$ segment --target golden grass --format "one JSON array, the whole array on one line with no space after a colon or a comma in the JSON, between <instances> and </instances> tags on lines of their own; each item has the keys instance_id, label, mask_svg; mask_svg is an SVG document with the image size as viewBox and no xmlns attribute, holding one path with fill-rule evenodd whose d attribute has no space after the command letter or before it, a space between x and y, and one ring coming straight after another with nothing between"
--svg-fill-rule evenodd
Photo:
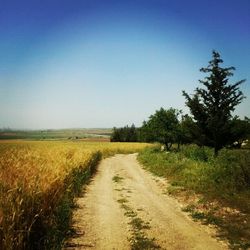
<instances>
[{"instance_id":1,"label":"golden grass","mask_svg":"<svg viewBox=\"0 0 250 250\"><path fill-rule=\"evenodd\" d=\"M63 141L36 141L6 140L0 142L0 249L25 249L30 248L30 241L38 240L46 234L47 227L52 227L55 222L54 212L67 192L72 193L76 175L75 173L82 174L87 171L91 164L96 164L97 156L107 157L119 153L129 153L136 152L148 146L148 144L136 143L80 142L82 141L69 142Z\"/></svg>"}]
</instances>

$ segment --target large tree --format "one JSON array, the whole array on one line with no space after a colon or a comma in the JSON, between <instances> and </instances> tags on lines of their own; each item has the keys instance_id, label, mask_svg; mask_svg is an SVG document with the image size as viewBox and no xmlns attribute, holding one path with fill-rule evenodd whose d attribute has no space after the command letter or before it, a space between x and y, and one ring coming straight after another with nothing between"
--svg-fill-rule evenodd
<instances>
[{"instance_id":1,"label":"large tree","mask_svg":"<svg viewBox=\"0 0 250 250\"><path fill-rule=\"evenodd\" d=\"M178 135L178 145L181 144L188 144L194 142L196 142L195 138L197 138L197 134L198 130L197 126L189 115L186 114L181 116L181 120L179 124Z\"/></svg>"},{"instance_id":2,"label":"large tree","mask_svg":"<svg viewBox=\"0 0 250 250\"><path fill-rule=\"evenodd\" d=\"M204 80L199 80L204 86L204 88L196 88L193 96L188 95L184 90L183 93L186 99L186 104L189 108L201 132L200 137L203 141L202 144L214 147L215 156L217 155L219 150L228 143L231 135L231 125L232 113L237 105L244 99L243 93L239 90L239 86L246 80L239 81L233 84L229 84L229 77L233 76L234 67L221 67L220 65L223 61L218 52L214 51L212 53L212 59L206 68L201 68L200 71L209 74Z\"/></svg>"}]
</instances>

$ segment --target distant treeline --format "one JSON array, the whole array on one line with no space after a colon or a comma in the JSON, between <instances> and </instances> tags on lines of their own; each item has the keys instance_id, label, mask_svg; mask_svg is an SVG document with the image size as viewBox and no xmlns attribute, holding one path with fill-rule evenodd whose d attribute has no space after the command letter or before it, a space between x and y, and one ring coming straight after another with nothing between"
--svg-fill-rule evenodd
<instances>
[{"instance_id":1,"label":"distant treeline","mask_svg":"<svg viewBox=\"0 0 250 250\"><path fill-rule=\"evenodd\" d=\"M120 128L114 127L111 137L111 142L159 142L165 145L168 151L174 143L178 145L189 144L193 143L202 146L202 145L213 146L204 136L195 122L190 116L181 114L181 111L171 108L167 110L162 108L158 110L154 114L149 117L148 121L144 121L141 127L136 128L134 124ZM234 117L231 121L229 127L228 135L227 142L226 146L231 147L240 148L243 142L250 139L250 119L246 117L243 119L239 119L238 117Z\"/></svg>"},{"instance_id":2,"label":"distant treeline","mask_svg":"<svg viewBox=\"0 0 250 250\"><path fill-rule=\"evenodd\" d=\"M191 116L185 115L179 110L171 108L166 110L162 108L149 117L148 121L144 121L142 127L136 129L134 125L130 127L118 128L114 128L113 133L111 137L111 141L134 141L159 142L165 145L168 151L174 142L179 145L187 143L194 143L200 146L208 146L213 147L215 156L217 156L219 150L226 146L230 146L241 147L243 141L249 138L250 130L250 120L246 116L243 120L236 116L231 116L237 105L240 104L245 97L239 87L246 80L241 80L232 84L229 83L229 77L233 76L234 67L220 67L223 62L218 52L212 51L212 59L207 67L199 69L200 71L208 75L204 79L198 81L203 85L203 89L198 87L194 90L194 94L189 95L184 90L182 93L186 100L186 105L190 110Z\"/></svg>"}]
</instances>

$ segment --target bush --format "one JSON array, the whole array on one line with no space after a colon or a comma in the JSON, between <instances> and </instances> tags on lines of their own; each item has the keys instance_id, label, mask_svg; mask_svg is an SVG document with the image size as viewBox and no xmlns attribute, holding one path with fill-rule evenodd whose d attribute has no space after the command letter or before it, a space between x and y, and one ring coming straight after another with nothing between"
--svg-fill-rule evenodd
<instances>
[{"instance_id":1,"label":"bush","mask_svg":"<svg viewBox=\"0 0 250 250\"><path fill-rule=\"evenodd\" d=\"M212 149L204 146L202 147L200 147L196 145L190 145L188 146L183 146L181 149L181 153L185 155L188 158L192 159L196 161L202 161L206 162L213 159L213 153Z\"/></svg>"},{"instance_id":2,"label":"bush","mask_svg":"<svg viewBox=\"0 0 250 250\"><path fill-rule=\"evenodd\" d=\"M215 161L215 168L213 177L216 182L221 185L225 185L226 188L233 190L237 190L239 191L248 187L250 187L250 155L248 151L236 150L229 150L224 149L220 153L218 157Z\"/></svg>"}]
</instances>

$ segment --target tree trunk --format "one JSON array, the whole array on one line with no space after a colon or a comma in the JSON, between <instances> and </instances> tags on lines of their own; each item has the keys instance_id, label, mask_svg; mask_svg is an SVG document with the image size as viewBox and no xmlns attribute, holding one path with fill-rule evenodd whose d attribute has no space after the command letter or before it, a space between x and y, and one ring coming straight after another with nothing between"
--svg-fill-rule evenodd
<instances>
[{"instance_id":1,"label":"tree trunk","mask_svg":"<svg viewBox=\"0 0 250 250\"><path fill-rule=\"evenodd\" d=\"M171 151L170 150L172 146L172 143L171 142L167 143L169 142L165 143L167 150L167 151Z\"/></svg>"},{"instance_id":2,"label":"tree trunk","mask_svg":"<svg viewBox=\"0 0 250 250\"><path fill-rule=\"evenodd\" d=\"M217 144L216 146L215 144L214 151L214 157L217 157L218 155L218 153L220 149Z\"/></svg>"}]
</instances>

